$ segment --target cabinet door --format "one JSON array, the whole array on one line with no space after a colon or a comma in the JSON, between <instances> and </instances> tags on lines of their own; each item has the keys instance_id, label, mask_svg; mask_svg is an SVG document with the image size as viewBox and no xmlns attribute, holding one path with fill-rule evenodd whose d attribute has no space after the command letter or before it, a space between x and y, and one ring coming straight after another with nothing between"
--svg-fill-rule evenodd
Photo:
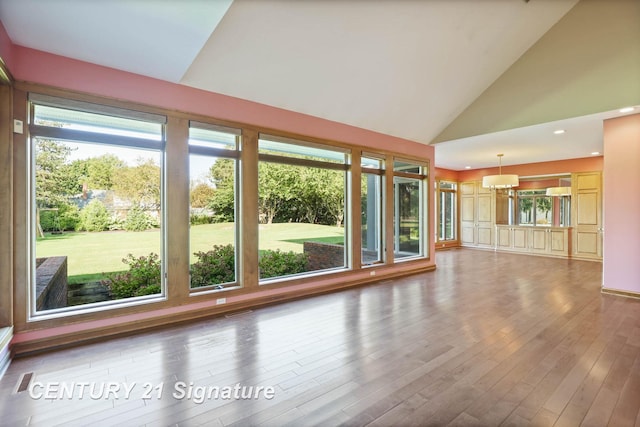
<instances>
[{"instance_id":1,"label":"cabinet door","mask_svg":"<svg viewBox=\"0 0 640 427\"><path fill-rule=\"evenodd\" d=\"M549 237L549 251L551 254L558 255L568 256L569 252L569 239L568 237L569 233L567 229L563 230L557 230L553 229L555 230L550 230Z\"/></svg>"},{"instance_id":2,"label":"cabinet door","mask_svg":"<svg viewBox=\"0 0 640 427\"><path fill-rule=\"evenodd\" d=\"M520 251L527 251L529 250L528 246L528 242L529 230L521 228L513 228L513 249Z\"/></svg>"},{"instance_id":3,"label":"cabinet door","mask_svg":"<svg viewBox=\"0 0 640 427\"><path fill-rule=\"evenodd\" d=\"M549 230L545 229L532 229L531 232L532 236L531 243L531 251L537 253L543 253L547 252L547 246Z\"/></svg>"},{"instance_id":4,"label":"cabinet door","mask_svg":"<svg viewBox=\"0 0 640 427\"><path fill-rule=\"evenodd\" d=\"M476 227L477 239L477 245L487 247L493 247L493 233L494 235L493 227L489 226L482 226L480 225Z\"/></svg>"},{"instance_id":5,"label":"cabinet door","mask_svg":"<svg viewBox=\"0 0 640 427\"><path fill-rule=\"evenodd\" d=\"M482 188L481 182L460 182L460 236L461 244L465 246L476 246L493 247L494 241L494 236L493 193L488 189Z\"/></svg>"},{"instance_id":6,"label":"cabinet door","mask_svg":"<svg viewBox=\"0 0 640 427\"><path fill-rule=\"evenodd\" d=\"M460 237L462 245L475 245L475 196L462 195L460 201L460 219L461 217L460 226L461 235Z\"/></svg>"},{"instance_id":7,"label":"cabinet door","mask_svg":"<svg viewBox=\"0 0 640 427\"><path fill-rule=\"evenodd\" d=\"M464 182L460 183L460 194L463 196L473 196L475 195L475 191L476 185L475 187L475 182Z\"/></svg>"},{"instance_id":8,"label":"cabinet door","mask_svg":"<svg viewBox=\"0 0 640 427\"><path fill-rule=\"evenodd\" d=\"M573 256L583 258L602 259L602 222L601 187L601 173L599 172L573 174L572 181L576 183L576 188L572 205L574 209L572 213L574 219L573 242Z\"/></svg>"},{"instance_id":9,"label":"cabinet door","mask_svg":"<svg viewBox=\"0 0 640 427\"><path fill-rule=\"evenodd\" d=\"M475 244L476 211L475 192L475 182L462 182L459 187L460 201L460 237L461 245L468 246L474 246Z\"/></svg>"},{"instance_id":10,"label":"cabinet door","mask_svg":"<svg viewBox=\"0 0 640 427\"><path fill-rule=\"evenodd\" d=\"M477 244L481 246L493 246L493 233L494 225L493 218L492 193L477 195Z\"/></svg>"},{"instance_id":11,"label":"cabinet door","mask_svg":"<svg viewBox=\"0 0 640 427\"><path fill-rule=\"evenodd\" d=\"M505 249L509 250L512 246L512 229L504 227L497 227L496 232L497 233L496 238L496 242L499 249Z\"/></svg>"}]
</instances>

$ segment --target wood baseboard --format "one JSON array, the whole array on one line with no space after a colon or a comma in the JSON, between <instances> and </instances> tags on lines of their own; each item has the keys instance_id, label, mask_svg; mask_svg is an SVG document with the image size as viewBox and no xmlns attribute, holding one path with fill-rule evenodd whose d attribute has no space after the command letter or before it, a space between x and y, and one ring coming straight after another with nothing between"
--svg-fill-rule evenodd
<instances>
[{"instance_id":1,"label":"wood baseboard","mask_svg":"<svg viewBox=\"0 0 640 427\"><path fill-rule=\"evenodd\" d=\"M457 241L448 241L444 242L436 242L435 247L436 251L445 250L455 248L460 248L461 246L459 242Z\"/></svg>"},{"instance_id":2,"label":"wood baseboard","mask_svg":"<svg viewBox=\"0 0 640 427\"><path fill-rule=\"evenodd\" d=\"M629 298L640 299L640 293L634 292L625 291L609 288L605 288L604 286L601 290L602 293L612 295L625 297Z\"/></svg>"}]
</instances>

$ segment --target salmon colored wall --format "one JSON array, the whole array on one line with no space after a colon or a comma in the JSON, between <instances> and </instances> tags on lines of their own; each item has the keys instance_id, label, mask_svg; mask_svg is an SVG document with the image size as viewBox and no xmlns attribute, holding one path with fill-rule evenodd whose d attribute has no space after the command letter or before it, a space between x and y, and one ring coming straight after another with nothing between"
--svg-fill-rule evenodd
<instances>
[{"instance_id":1,"label":"salmon colored wall","mask_svg":"<svg viewBox=\"0 0 640 427\"><path fill-rule=\"evenodd\" d=\"M407 155L417 155L430 159L433 165L434 148L423 144L315 117L220 94L214 93L72 59L19 46L14 46L14 66L11 71L16 79L31 82L155 106L167 109L200 114L219 119L290 132L298 134L386 150L392 147L393 151Z\"/></svg>"},{"instance_id":2,"label":"salmon colored wall","mask_svg":"<svg viewBox=\"0 0 640 427\"><path fill-rule=\"evenodd\" d=\"M14 77L19 80L140 103L167 109L193 113L230 121L289 132L296 134L359 145L370 149L391 150L399 154L410 155L418 155L429 160L434 165L434 147L352 126L220 94L210 92L63 57L19 46L13 46L15 66L11 69ZM430 235L433 235L433 222L430 218ZM436 246L432 243L429 253L433 254ZM430 188L433 188L433 177L430 177Z\"/></svg>"},{"instance_id":3,"label":"salmon colored wall","mask_svg":"<svg viewBox=\"0 0 640 427\"><path fill-rule=\"evenodd\" d=\"M603 156L595 156L593 157L547 162L525 164L509 166L502 166L502 174L516 174L520 176L535 176L555 174L562 174L576 172L582 172L599 171L603 170ZM468 181L481 180L483 176L487 175L498 174L498 167L493 168L479 169L458 172L459 182Z\"/></svg>"},{"instance_id":4,"label":"salmon colored wall","mask_svg":"<svg viewBox=\"0 0 640 427\"><path fill-rule=\"evenodd\" d=\"M597 171L602 170L603 164L603 156L558 161L526 164L503 167L503 173L513 173L523 176L535 176L555 174L563 174L575 172ZM460 182L477 180L481 180L483 176L498 173L498 168L480 169L472 170L458 171L435 167L435 180L447 180ZM545 180L524 181L520 183L519 189L533 189L565 185L557 179Z\"/></svg>"},{"instance_id":5,"label":"salmon colored wall","mask_svg":"<svg viewBox=\"0 0 640 427\"><path fill-rule=\"evenodd\" d=\"M520 180L519 186L516 188L519 190L534 190L545 189L548 187L555 187L559 186L559 179L538 179L530 181Z\"/></svg>"},{"instance_id":6,"label":"salmon colored wall","mask_svg":"<svg viewBox=\"0 0 640 427\"><path fill-rule=\"evenodd\" d=\"M11 44L4 29L0 27L0 56L10 55L10 70L16 80L39 84L153 106L175 111L192 113L253 126L357 145L370 149L377 149L409 156L419 155L434 165L434 148L423 144L311 116L219 94L209 92L71 59ZM250 298L268 297L294 290L313 289L344 283L344 278L317 277L301 285L274 290L265 290L256 294L227 297L227 303L232 304ZM397 263L381 274L402 274L414 268L411 263ZM420 267L435 266L435 242L429 237L429 260ZM370 271L361 270L353 273L349 278L356 281L370 278ZM110 320L99 319L94 326L86 322L77 326L84 330L106 325ZM168 311L177 312L197 308L196 303L180 307L169 307ZM428 220L430 236L435 232L432 209ZM22 332L14 341L29 340L30 332ZM142 314L148 317L159 316L157 311ZM200 303L208 306L215 307L215 300ZM429 179L429 188L433 188L434 178L432 173ZM46 336L51 336L52 330L47 328Z\"/></svg>"},{"instance_id":7,"label":"salmon colored wall","mask_svg":"<svg viewBox=\"0 0 640 427\"><path fill-rule=\"evenodd\" d=\"M604 154L605 158L603 174L604 219L603 264L603 287L605 288L640 294L640 146L640 113L604 121Z\"/></svg>"},{"instance_id":8,"label":"salmon colored wall","mask_svg":"<svg viewBox=\"0 0 640 427\"><path fill-rule=\"evenodd\" d=\"M16 80L40 84L173 110L202 115L224 120L302 135L357 145L371 149L378 149L411 156L419 155L434 164L434 147L352 126L241 99L197 89L64 57L12 44L3 28L0 32L0 46L11 54L11 71ZM429 227L433 237L433 212L430 210ZM434 239L429 239L430 243L429 255L435 253ZM430 265L435 265L435 257L431 255ZM429 179L431 189L433 185L433 174Z\"/></svg>"},{"instance_id":9,"label":"salmon colored wall","mask_svg":"<svg viewBox=\"0 0 640 427\"><path fill-rule=\"evenodd\" d=\"M0 20L0 59L2 59L7 67L10 69L12 68L13 60L13 46L4 26Z\"/></svg>"},{"instance_id":10,"label":"salmon colored wall","mask_svg":"<svg viewBox=\"0 0 640 427\"><path fill-rule=\"evenodd\" d=\"M435 178L437 180L445 180L457 182L459 181L458 177L460 172L456 171L447 169L439 168L435 167L437 168L434 168Z\"/></svg>"}]
</instances>

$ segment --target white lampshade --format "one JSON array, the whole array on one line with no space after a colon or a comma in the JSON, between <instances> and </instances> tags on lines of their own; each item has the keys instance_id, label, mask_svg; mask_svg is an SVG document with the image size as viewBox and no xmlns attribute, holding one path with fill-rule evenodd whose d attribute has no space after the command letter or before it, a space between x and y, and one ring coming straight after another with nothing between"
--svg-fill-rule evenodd
<instances>
[{"instance_id":1,"label":"white lampshade","mask_svg":"<svg viewBox=\"0 0 640 427\"><path fill-rule=\"evenodd\" d=\"M519 186L519 179L518 175L512 174L502 174L498 175L491 175L483 177L482 184L483 188L496 188L494 189L510 188Z\"/></svg>"},{"instance_id":2,"label":"white lampshade","mask_svg":"<svg viewBox=\"0 0 640 427\"><path fill-rule=\"evenodd\" d=\"M550 187L546 189L546 195L549 196L570 196L571 194L571 187L565 186L563 187Z\"/></svg>"}]
</instances>

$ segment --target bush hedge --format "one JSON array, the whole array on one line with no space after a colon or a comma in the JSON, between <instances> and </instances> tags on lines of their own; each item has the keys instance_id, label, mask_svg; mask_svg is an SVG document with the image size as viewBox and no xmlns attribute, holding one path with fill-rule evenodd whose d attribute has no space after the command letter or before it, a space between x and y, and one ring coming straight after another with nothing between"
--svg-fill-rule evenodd
<instances>
[{"instance_id":1,"label":"bush hedge","mask_svg":"<svg viewBox=\"0 0 640 427\"><path fill-rule=\"evenodd\" d=\"M103 282L109 289L112 297L118 299L160 293L161 289L161 267L159 257L155 252L145 256L135 257L129 253L122 261L129 266L129 270L121 273L115 273L108 275L108 279ZM212 250L205 252L194 252L198 260L190 267L191 287L197 287L221 285L225 283L235 282L235 250L232 244L226 245L215 245ZM307 254L268 250L262 253L259 259L260 279L300 273L306 271L308 260Z\"/></svg>"},{"instance_id":2,"label":"bush hedge","mask_svg":"<svg viewBox=\"0 0 640 427\"><path fill-rule=\"evenodd\" d=\"M135 257L130 253L121 261L129 266L129 270L125 272L112 274L108 275L108 279L103 282L108 288L112 297L117 299L156 294L161 292L161 269L159 256L153 252L146 256Z\"/></svg>"},{"instance_id":3,"label":"bush hedge","mask_svg":"<svg viewBox=\"0 0 640 427\"><path fill-rule=\"evenodd\" d=\"M233 245L230 244L226 245L215 245L212 250L205 252L195 252L194 255L199 259L191 267L191 287L198 287L221 284L235 281L235 251Z\"/></svg>"},{"instance_id":4,"label":"bush hedge","mask_svg":"<svg viewBox=\"0 0 640 427\"><path fill-rule=\"evenodd\" d=\"M77 229L79 224L81 221L79 208L75 205L69 204L61 204L57 206L58 211L48 210L40 210L40 224L44 232L72 231Z\"/></svg>"},{"instance_id":5,"label":"bush hedge","mask_svg":"<svg viewBox=\"0 0 640 427\"><path fill-rule=\"evenodd\" d=\"M149 229L158 228L159 224L157 220L146 212L139 206L134 206L128 213L126 218L124 222L124 229L128 231L144 231Z\"/></svg>"},{"instance_id":6,"label":"bush hedge","mask_svg":"<svg viewBox=\"0 0 640 427\"><path fill-rule=\"evenodd\" d=\"M78 225L78 230L83 230L91 232L95 232L104 231L108 229L111 222L111 218L104 204L97 199L94 199L87 204L80 212L80 221Z\"/></svg>"},{"instance_id":7,"label":"bush hedge","mask_svg":"<svg viewBox=\"0 0 640 427\"><path fill-rule=\"evenodd\" d=\"M303 253L295 253L291 251L286 252L279 250L268 250L263 252L259 259L259 265L260 279L282 276L293 274L301 273L306 271L308 262L308 256Z\"/></svg>"}]
</instances>

